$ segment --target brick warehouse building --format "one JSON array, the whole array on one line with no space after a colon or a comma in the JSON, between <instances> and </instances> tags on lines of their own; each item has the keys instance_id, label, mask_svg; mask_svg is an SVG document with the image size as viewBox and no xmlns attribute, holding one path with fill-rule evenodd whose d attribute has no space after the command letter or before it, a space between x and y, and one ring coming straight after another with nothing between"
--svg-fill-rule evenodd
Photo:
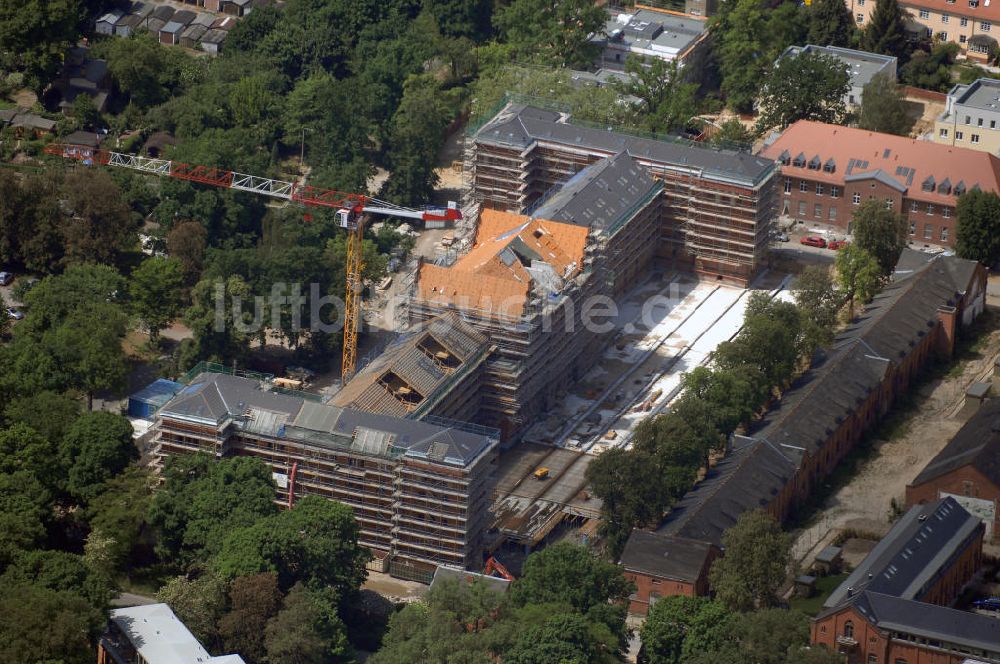
<instances>
[{"instance_id":1,"label":"brick warehouse building","mask_svg":"<svg viewBox=\"0 0 1000 664\"><path fill-rule=\"evenodd\" d=\"M591 163L625 152L655 178L664 181L657 247L658 254L706 275L722 277L746 286L764 265L775 213L776 168L772 160L745 153L715 149L679 139L653 139L593 126L556 111L511 102L474 133L470 142L472 151L466 158L466 168L471 171L474 198L484 207L519 212L531 209L549 190L567 181Z\"/></svg>"},{"instance_id":2,"label":"brick warehouse building","mask_svg":"<svg viewBox=\"0 0 1000 664\"><path fill-rule=\"evenodd\" d=\"M982 563L983 524L951 498L944 498L909 510L842 584L830 596L811 625L811 641L842 653L848 664L962 664L966 661L1000 663L1000 622L994 618L947 608L976 574Z\"/></svg>"},{"instance_id":3,"label":"brick warehouse building","mask_svg":"<svg viewBox=\"0 0 1000 664\"><path fill-rule=\"evenodd\" d=\"M629 614L646 615L653 604L660 598L670 596L707 596L709 592L708 574L713 562L720 554L720 549L712 544L636 529L630 535L619 561L624 571L624 576L636 585L636 591L630 595Z\"/></svg>"},{"instance_id":4,"label":"brick warehouse building","mask_svg":"<svg viewBox=\"0 0 1000 664\"><path fill-rule=\"evenodd\" d=\"M482 564L486 530L489 524L498 438L481 428L441 420L431 423L338 407L274 391L266 383L220 373L202 373L176 394L156 415L154 433L156 465L171 455L204 452L216 457L247 456L259 458L271 467L277 486L276 500L291 505L296 497L311 494L337 500L351 507L360 527L359 540L391 574L429 583L438 564L477 568Z\"/></svg>"},{"instance_id":5,"label":"brick warehouse building","mask_svg":"<svg viewBox=\"0 0 1000 664\"><path fill-rule=\"evenodd\" d=\"M672 509L656 533L721 546L722 537L743 512L762 508L779 521L785 521L880 419L934 356L951 356L957 334L982 311L986 276L984 268L976 262L904 249L891 282L866 307L863 313L835 339L832 347L820 353L811 366L745 436L734 436L730 450ZM672 545L662 544L663 555L671 555ZM677 594L664 584L662 595Z\"/></svg>"},{"instance_id":6,"label":"brick warehouse building","mask_svg":"<svg viewBox=\"0 0 1000 664\"><path fill-rule=\"evenodd\" d=\"M909 223L910 241L954 247L956 219L955 208L960 194L976 189L1000 192L1000 159L988 153L864 130L810 121L799 121L791 126L776 140L764 149L761 154L781 164L780 212L798 221L831 224L849 233L854 208L864 200L876 199L905 216Z\"/></svg>"},{"instance_id":7,"label":"brick warehouse building","mask_svg":"<svg viewBox=\"0 0 1000 664\"><path fill-rule=\"evenodd\" d=\"M956 434L948 444L929 462L906 488L906 504L910 506L929 502L944 497L951 497L984 522L985 538L990 541L1000 541L1000 515L997 510L1000 499L1000 399L989 399Z\"/></svg>"}]
</instances>

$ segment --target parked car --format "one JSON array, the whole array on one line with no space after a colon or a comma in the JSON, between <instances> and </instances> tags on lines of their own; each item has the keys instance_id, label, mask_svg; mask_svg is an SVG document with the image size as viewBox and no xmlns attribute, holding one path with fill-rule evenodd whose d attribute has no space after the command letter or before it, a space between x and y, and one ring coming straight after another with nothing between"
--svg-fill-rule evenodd
<instances>
[{"instance_id":1,"label":"parked car","mask_svg":"<svg viewBox=\"0 0 1000 664\"><path fill-rule=\"evenodd\" d=\"M827 246L827 242L824 238L817 236L805 236L799 241L804 245L821 248L825 248Z\"/></svg>"},{"instance_id":2,"label":"parked car","mask_svg":"<svg viewBox=\"0 0 1000 664\"><path fill-rule=\"evenodd\" d=\"M779 242L789 242L789 235L785 232L775 232L775 240Z\"/></svg>"},{"instance_id":3,"label":"parked car","mask_svg":"<svg viewBox=\"0 0 1000 664\"><path fill-rule=\"evenodd\" d=\"M14 276L11 272L0 272L0 286L8 286L13 282Z\"/></svg>"},{"instance_id":4,"label":"parked car","mask_svg":"<svg viewBox=\"0 0 1000 664\"><path fill-rule=\"evenodd\" d=\"M9 317L15 320L20 320L24 318L24 313L14 307L10 307L5 310Z\"/></svg>"},{"instance_id":5,"label":"parked car","mask_svg":"<svg viewBox=\"0 0 1000 664\"><path fill-rule=\"evenodd\" d=\"M973 607L980 609L995 611L1000 611L1000 597L989 597L981 599L972 602Z\"/></svg>"},{"instance_id":6,"label":"parked car","mask_svg":"<svg viewBox=\"0 0 1000 664\"><path fill-rule=\"evenodd\" d=\"M827 244L827 248L835 251L842 249L850 243L846 240L832 240Z\"/></svg>"}]
</instances>

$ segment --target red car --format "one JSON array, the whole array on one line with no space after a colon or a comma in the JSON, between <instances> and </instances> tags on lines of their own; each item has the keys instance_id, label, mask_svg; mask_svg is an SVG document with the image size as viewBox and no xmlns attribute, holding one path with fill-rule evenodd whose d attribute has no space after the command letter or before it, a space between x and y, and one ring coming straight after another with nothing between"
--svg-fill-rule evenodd
<instances>
[{"instance_id":1,"label":"red car","mask_svg":"<svg viewBox=\"0 0 1000 664\"><path fill-rule=\"evenodd\" d=\"M815 236L805 236L800 239L801 244L814 247L823 248L827 247L827 241L821 237Z\"/></svg>"},{"instance_id":2,"label":"red car","mask_svg":"<svg viewBox=\"0 0 1000 664\"><path fill-rule=\"evenodd\" d=\"M827 244L827 248L836 251L845 248L849 243L847 240L832 240Z\"/></svg>"}]
</instances>

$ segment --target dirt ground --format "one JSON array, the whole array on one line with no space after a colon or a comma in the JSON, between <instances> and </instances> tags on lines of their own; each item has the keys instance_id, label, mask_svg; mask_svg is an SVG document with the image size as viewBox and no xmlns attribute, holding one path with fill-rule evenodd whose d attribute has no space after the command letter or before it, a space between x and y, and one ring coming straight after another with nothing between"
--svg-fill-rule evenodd
<instances>
[{"instance_id":1,"label":"dirt ground","mask_svg":"<svg viewBox=\"0 0 1000 664\"><path fill-rule=\"evenodd\" d=\"M369 571L367 581L362 585L363 589L375 591L391 601L412 602L421 599L428 590L428 586L417 582L402 580L391 577L387 574Z\"/></svg>"},{"instance_id":2,"label":"dirt ground","mask_svg":"<svg viewBox=\"0 0 1000 664\"><path fill-rule=\"evenodd\" d=\"M820 549L831 542L842 529L854 529L864 532L883 532L888 528L893 498L900 506L904 504L906 486L947 443L966 421L967 417L958 416L964 401L964 394L971 383L990 378L996 357L1000 354L1000 331L997 327L1000 301L989 297L988 302L994 325L969 359L961 360L941 377L923 383L914 395L913 404L888 432L887 439L874 441L874 451L847 483L834 491L806 527L795 533L793 556L807 567Z\"/></svg>"}]
</instances>

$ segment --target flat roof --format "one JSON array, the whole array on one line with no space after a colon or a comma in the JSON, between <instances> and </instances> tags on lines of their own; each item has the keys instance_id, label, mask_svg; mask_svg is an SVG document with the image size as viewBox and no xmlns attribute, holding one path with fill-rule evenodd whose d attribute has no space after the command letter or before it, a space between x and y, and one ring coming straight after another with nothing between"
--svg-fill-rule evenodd
<instances>
[{"instance_id":1,"label":"flat roof","mask_svg":"<svg viewBox=\"0 0 1000 664\"><path fill-rule=\"evenodd\" d=\"M682 54L693 44L703 37L706 31L706 23L704 19L671 12L663 12L650 9L640 9L633 12L624 12L612 15L607 21L605 27L606 38L600 37L593 39L603 43L617 42L627 46L629 50L656 57L672 57Z\"/></svg>"},{"instance_id":2,"label":"flat roof","mask_svg":"<svg viewBox=\"0 0 1000 664\"><path fill-rule=\"evenodd\" d=\"M244 660L237 654L213 657L198 641L190 631L165 603L120 608L110 612L110 619L128 639L144 661L154 664L244 664Z\"/></svg>"},{"instance_id":3,"label":"flat roof","mask_svg":"<svg viewBox=\"0 0 1000 664\"><path fill-rule=\"evenodd\" d=\"M850 84L854 87L862 87L872 80L877 74L884 72L891 73L894 79L897 59L893 56L882 55L859 50L830 46L821 46L810 44L805 46L790 46L779 56L779 60L790 57L796 57L804 53L812 53L824 55L835 58L844 63L847 68L850 79Z\"/></svg>"},{"instance_id":4,"label":"flat roof","mask_svg":"<svg viewBox=\"0 0 1000 664\"><path fill-rule=\"evenodd\" d=\"M1000 112L1000 80L995 79L981 78L965 86L961 86L961 90L954 90L955 103L967 108L993 112Z\"/></svg>"}]
</instances>

